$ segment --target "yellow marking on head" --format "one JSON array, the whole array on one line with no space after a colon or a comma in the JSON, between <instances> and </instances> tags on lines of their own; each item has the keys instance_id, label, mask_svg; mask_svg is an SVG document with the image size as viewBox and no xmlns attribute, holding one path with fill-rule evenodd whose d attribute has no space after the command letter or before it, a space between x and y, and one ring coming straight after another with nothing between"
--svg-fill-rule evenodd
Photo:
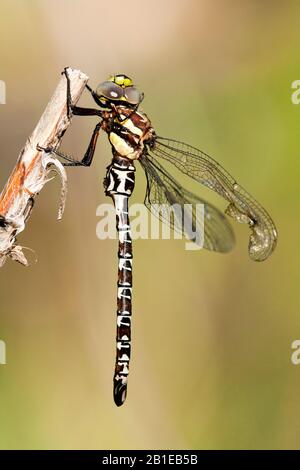
<instances>
[{"instance_id":1,"label":"yellow marking on head","mask_svg":"<svg viewBox=\"0 0 300 470\"><path fill-rule=\"evenodd\" d=\"M132 86L133 84L132 80L130 78L126 77L125 79L124 77L124 85L125 87Z\"/></svg>"},{"instance_id":2,"label":"yellow marking on head","mask_svg":"<svg viewBox=\"0 0 300 470\"><path fill-rule=\"evenodd\" d=\"M133 84L132 80L128 77L126 75L122 75L120 74L118 75L113 75L109 77L108 81L111 81L120 86L125 87L132 86Z\"/></svg>"},{"instance_id":3,"label":"yellow marking on head","mask_svg":"<svg viewBox=\"0 0 300 470\"><path fill-rule=\"evenodd\" d=\"M116 84L121 86L124 85L124 76L120 75L122 76L118 75L120 76L115 76L115 80L114 81Z\"/></svg>"}]
</instances>

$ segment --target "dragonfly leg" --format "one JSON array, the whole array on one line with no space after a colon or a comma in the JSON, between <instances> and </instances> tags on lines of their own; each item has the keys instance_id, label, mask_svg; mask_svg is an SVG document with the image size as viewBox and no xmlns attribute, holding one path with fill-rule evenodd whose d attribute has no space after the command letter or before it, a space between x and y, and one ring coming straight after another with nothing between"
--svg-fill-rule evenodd
<instances>
[{"instance_id":1,"label":"dragonfly leg","mask_svg":"<svg viewBox=\"0 0 300 470\"><path fill-rule=\"evenodd\" d=\"M38 150L42 150L48 153L52 153L60 157L69 163L63 163L64 166L83 166L87 167L91 165L94 155L99 132L101 128L101 123L98 123L95 127L88 147L86 151L82 160L78 160L72 157L65 154L58 149L52 147L48 147L44 148L40 146L36 146Z\"/></svg>"},{"instance_id":2,"label":"dragonfly leg","mask_svg":"<svg viewBox=\"0 0 300 470\"><path fill-rule=\"evenodd\" d=\"M70 83L70 78L67 71L67 66L62 73L66 76L67 82L67 114L69 119L72 115L72 114L76 115L85 116L97 116L102 117L102 112L100 109L88 108L79 107L72 104L71 90ZM86 87L92 95L97 103L98 104L99 104L97 100L96 99L97 97L95 93L87 84Z\"/></svg>"}]
</instances>

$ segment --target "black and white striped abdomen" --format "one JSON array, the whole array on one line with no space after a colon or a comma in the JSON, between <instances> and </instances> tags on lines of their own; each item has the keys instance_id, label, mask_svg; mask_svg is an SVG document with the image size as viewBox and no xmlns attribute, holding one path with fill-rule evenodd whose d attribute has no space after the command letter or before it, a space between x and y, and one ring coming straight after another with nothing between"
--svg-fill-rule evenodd
<instances>
[{"instance_id":1,"label":"black and white striped abdomen","mask_svg":"<svg viewBox=\"0 0 300 470\"><path fill-rule=\"evenodd\" d=\"M132 303L132 241L131 237L128 204L129 198L134 188L135 177L134 173L135 169L130 160L118 157L115 157L112 164L108 168L105 183L106 194L113 198L116 212L116 227L118 232L119 242L118 259L119 257L118 271L117 314L116 357L116 361L114 377L114 397L115 403L119 406L123 404L125 400L127 391L127 385L131 352L131 325Z\"/></svg>"}]
</instances>

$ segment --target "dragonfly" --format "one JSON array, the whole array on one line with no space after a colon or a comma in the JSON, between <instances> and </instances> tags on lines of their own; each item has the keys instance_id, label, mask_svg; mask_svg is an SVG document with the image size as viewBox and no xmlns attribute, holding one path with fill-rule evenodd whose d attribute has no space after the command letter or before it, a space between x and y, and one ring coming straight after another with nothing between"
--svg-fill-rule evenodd
<instances>
[{"instance_id":1,"label":"dragonfly","mask_svg":"<svg viewBox=\"0 0 300 470\"><path fill-rule=\"evenodd\" d=\"M233 248L235 241L234 233L226 215L220 210L196 194L183 187L165 167L170 166L197 182L214 191L228 202L225 213L237 221L248 225L250 229L249 248L250 258L255 261L262 261L268 258L274 250L277 242L277 232L273 221L267 211L212 157L192 146L182 142L157 135L147 115L139 108L144 96L133 83L132 79L123 74L112 75L94 90L86 83L86 87L98 107L87 108L73 105L67 67L63 71L67 80L67 115L94 116L98 118L87 149L82 159L76 159L66 154L58 148L44 148L45 152L50 152L63 159L65 166L78 166L89 167L93 160L99 133L102 130L107 133L112 151L112 159L104 179L104 188L106 195L112 198L115 207L118 238L117 324L116 347L116 358L113 382L113 395L116 406L122 406L126 399L131 351L132 285L132 240L129 216L129 199L135 187L135 166L138 161L145 172L147 184L144 202L148 209L164 205L171 208L175 204L182 208L186 205L204 204L204 216L200 221L198 212L192 211L190 215L193 227L200 227L203 232L203 249L223 253L229 252ZM168 218L163 211L154 211L155 215L175 230L188 237L181 220L176 214Z\"/></svg>"}]
</instances>

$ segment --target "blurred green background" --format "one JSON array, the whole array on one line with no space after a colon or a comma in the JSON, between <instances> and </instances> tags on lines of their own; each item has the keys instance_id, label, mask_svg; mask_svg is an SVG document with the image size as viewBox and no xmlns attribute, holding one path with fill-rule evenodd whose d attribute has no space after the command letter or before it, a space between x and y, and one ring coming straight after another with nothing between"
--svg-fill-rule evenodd
<instances>
[{"instance_id":1,"label":"blurred green background","mask_svg":"<svg viewBox=\"0 0 300 470\"><path fill-rule=\"evenodd\" d=\"M40 195L25 231L19 237L19 244L33 248L39 259L27 269L9 260L0 272L1 305L0 338L7 344L7 364L0 366L0 448L5 449L103 449L300 448L300 366L291 365L291 342L300 338L299 283L299 143L300 107L291 103L291 82L300 78L299 47L299 2L218 0L86 1L80 0L1 0L0 57L0 78L7 84L7 104L0 106L1 171L0 182L3 187L26 140L43 112L65 66L77 67L89 75L93 87L112 73L126 73L145 93L144 107L158 134L184 140L214 156L273 216L279 232L279 245L271 258L262 264L251 262L247 255L248 229L233 222L238 243L232 253L223 255L202 251L184 251L184 241L138 240L134 243L133 350L128 398L124 407L116 408L112 399L112 377L115 355L117 244L114 240L99 241L96 237L96 206L106 201L101 183L112 154L105 134L100 139L93 165L90 169L70 169L67 208L62 222L56 222L59 180L49 183ZM75 156L82 156L95 123L95 118L74 118L61 147ZM143 201L146 180L139 168L134 201ZM225 208L224 201L209 193L209 200ZM85 94L80 103L88 105L91 99Z\"/></svg>"}]
</instances>

